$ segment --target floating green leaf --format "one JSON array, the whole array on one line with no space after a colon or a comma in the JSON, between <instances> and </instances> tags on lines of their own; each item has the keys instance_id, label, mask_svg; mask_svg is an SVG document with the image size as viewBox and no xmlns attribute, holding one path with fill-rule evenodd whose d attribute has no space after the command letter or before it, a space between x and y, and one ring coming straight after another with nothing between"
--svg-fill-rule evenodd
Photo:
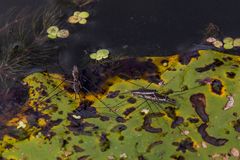
<instances>
[{"instance_id":1,"label":"floating green leaf","mask_svg":"<svg viewBox=\"0 0 240 160\"><path fill-rule=\"evenodd\" d=\"M101 49L99 50L95 53L90 54L90 58L92 59L99 60L97 61L108 58L109 54L109 50L105 49Z\"/></svg>"},{"instance_id":2,"label":"floating green leaf","mask_svg":"<svg viewBox=\"0 0 240 160\"><path fill-rule=\"evenodd\" d=\"M235 38L237 39L234 39L233 45L235 46L233 47L240 47L240 38Z\"/></svg>"},{"instance_id":3,"label":"floating green leaf","mask_svg":"<svg viewBox=\"0 0 240 160\"><path fill-rule=\"evenodd\" d=\"M230 43L231 45L233 42L233 38L231 37L227 37L223 39L223 42L226 44Z\"/></svg>"},{"instance_id":4,"label":"floating green leaf","mask_svg":"<svg viewBox=\"0 0 240 160\"><path fill-rule=\"evenodd\" d=\"M226 50L231 49L233 48L233 44L229 43L225 43L223 47L225 48L223 49L228 49Z\"/></svg>"},{"instance_id":5,"label":"floating green leaf","mask_svg":"<svg viewBox=\"0 0 240 160\"><path fill-rule=\"evenodd\" d=\"M50 26L47 30L48 36L50 39L54 39L57 38L57 34L59 30L60 29L56 26Z\"/></svg>"},{"instance_id":6,"label":"floating green leaf","mask_svg":"<svg viewBox=\"0 0 240 160\"><path fill-rule=\"evenodd\" d=\"M48 34L48 38L51 39L56 39L57 37L57 35Z\"/></svg>"},{"instance_id":7,"label":"floating green leaf","mask_svg":"<svg viewBox=\"0 0 240 160\"><path fill-rule=\"evenodd\" d=\"M89 17L89 13L85 11L81 11L83 12L80 12L78 16L81 18L85 19Z\"/></svg>"},{"instance_id":8,"label":"floating green leaf","mask_svg":"<svg viewBox=\"0 0 240 160\"><path fill-rule=\"evenodd\" d=\"M56 35L58 33L59 29L57 26L51 26L47 29L47 33L51 35Z\"/></svg>"},{"instance_id":9,"label":"floating green leaf","mask_svg":"<svg viewBox=\"0 0 240 160\"><path fill-rule=\"evenodd\" d=\"M138 78L134 76L127 80L114 74L104 73L109 77L106 81L105 93L81 93L79 98L73 93L65 89L72 86L63 76L57 74L35 73L23 79L29 85L29 100L20 113L5 125L11 129L10 135L5 129L0 145L3 159L28 159L32 160L47 159L68 159L72 160L79 159L96 159L100 160L121 159L147 159L151 160L160 159L189 159L200 160L220 158L239 159L239 151L240 147L239 138L240 114L238 106L240 102L240 87L239 78L240 70L238 66L240 57L208 50L199 52L199 57L191 60L189 64L184 65L179 62L178 56L162 57L149 57L139 58L134 61L125 59L125 65L121 73L134 73L143 76ZM156 90L158 94L175 100L175 103L157 103L152 100L145 101L144 97L135 97L132 90L139 90L141 86L152 91ZM229 109L224 110L225 105L229 102L229 95L233 95L234 102ZM99 55L103 56L110 54L103 50L93 54L94 60ZM160 77L166 84L160 86L154 77ZM17 129L20 121L28 126ZM28 137L19 138L23 133L27 133ZM84 97L85 101L80 106L80 100ZM125 68L130 62L132 68Z\"/></svg>"},{"instance_id":10,"label":"floating green leaf","mask_svg":"<svg viewBox=\"0 0 240 160\"><path fill-rule=\"evenodd\" d=\"M47 29L48 36L47 34L48 38L52 39L56 39L57 37L62 38L67 38L69 35L69 31L67 29L63 29L59 30L60 29L56 26L52 26Z\"/></svg>"},{"instance_id":11,"label":"floating green leaf","mask_svg":"<svg viewBox=\"0 0 240 160\"><path fill-rule=\"evenodd\" d=\"M69 17L68 20L69 23L74 24L78 23L81 24L86 24L87 22L87 18L89 17L89 13L85 11L79 12L81 11L75 11L72 16Z\"/></svg>"}]
</instances>

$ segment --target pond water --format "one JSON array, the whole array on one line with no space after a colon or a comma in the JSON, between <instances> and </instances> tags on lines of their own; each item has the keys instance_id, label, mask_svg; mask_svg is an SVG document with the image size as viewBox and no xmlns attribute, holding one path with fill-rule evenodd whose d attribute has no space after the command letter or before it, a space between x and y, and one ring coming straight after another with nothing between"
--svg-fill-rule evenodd
<instances>
[{"instance_id":1,"label":"pond water","mask_svg":"<svg viewBox=\"0 0 240 160\"><path fill-rule=\"evenodd\" d=\"M84 50L91 51L101 48L109 48L115 52L129 55L167 55L175 53L180 48L189 46L200 43L203 37L204 30L210 22L216 24L224 35L232 36L236 36L240 35L240 14L238 14L240 3L239 1L229 1L207 0L195 1L187 0L183 1L169 0L148 0L147 2L142 0L123 0L119 1L107 0L100 0L90 7L91 20L85 28L78 28L68 48L73 56L74 57ZM36 8L46 3L46 1L40 0L24 0L20 2L17 0L12 0L10 1L2 1L0 7L0 13L4 13L9 9L13 7L23 8L24 7L31 7Z\"/></svg>"}]
</instances>

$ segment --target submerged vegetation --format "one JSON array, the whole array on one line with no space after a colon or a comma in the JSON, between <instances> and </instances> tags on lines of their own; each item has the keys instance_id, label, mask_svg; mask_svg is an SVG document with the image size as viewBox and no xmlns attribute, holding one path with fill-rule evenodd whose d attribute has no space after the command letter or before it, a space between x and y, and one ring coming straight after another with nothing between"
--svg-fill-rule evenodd
<instances>
[{"instance_id":1,"label":"submerged vegetation","mask_svg":"<svg viewBox=\"0 0 240 160\"><path fill-rule=\"evenodd\" d=\"M47 28L53 25L60 25L59 17L63 16L60 10L57 6L52 7L40 9L33 14L29 15L30 10L28 11L23 11L14 13L13 11L9 11L12 16L8 15L4 15L4 19L7 21L2 26L0 30L0 67L0 71L1 85L8 80L16 80L27 75L27 73L30 73L33 68L38 68L51 63L55 60L57 56L57 52L59 48L59 44L49 43L46 36L46 32Z\"/></svg>"}]
</instances>

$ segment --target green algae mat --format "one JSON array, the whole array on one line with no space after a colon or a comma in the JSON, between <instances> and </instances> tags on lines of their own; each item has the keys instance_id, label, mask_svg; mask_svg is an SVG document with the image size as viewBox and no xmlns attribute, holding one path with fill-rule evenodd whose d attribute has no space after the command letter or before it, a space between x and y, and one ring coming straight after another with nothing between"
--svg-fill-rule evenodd
<instances>
[{"instance_id":1,"label":"green algae mat","mask_svg":"<svg viewBox=\"0 0 240 160\"><path fill-rule=\"evenodd\" d=\"M193 59L187 64L180 64L178 56L162 57L145 57L120 60L121 69L117 68L112 72L104 76L105 80L97 86L103 90L92 91L87 89L83 92L75 93L72 88L72 80L63 75L50 73L35 73L25 78L24 82L29 86L29 98L19 114L6 123L1 132L0 150L3 159L24 160L123 160L144 160L171 159L176 160L231 159L239 159L240 139L240 113L239 108L240 96L240 57L209 50L199 51L199 56ZM105 74L103 70L101 74Z\"/></svg>"}]
</instances>

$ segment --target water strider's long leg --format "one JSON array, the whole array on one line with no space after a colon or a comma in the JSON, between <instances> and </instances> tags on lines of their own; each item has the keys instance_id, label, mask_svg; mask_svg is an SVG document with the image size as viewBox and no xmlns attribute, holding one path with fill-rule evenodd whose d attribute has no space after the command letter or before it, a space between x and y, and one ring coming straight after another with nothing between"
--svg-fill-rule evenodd
<instances>
[{"instance_id":1,"label":"water strider's long leg","mask_svg":"<svg viewBox=\"0 0 240 160\"><path fill-rule=\"evenodd\" d=\"M146 102L148 105L152 113L154 113L153 109L152 108L147 99ZM158 110L159 114L160 112L160 111L158 107L155 108ZM159 124L157 120L157 123L160 127L160 122ZM155 105L154 102L153 104ZM167 124L167 123L166 122L166 124Z\"/></svg>"},{"instance_id":2,"label":"water strider's long leg","mask_svg":"<svg viewBox=\"0 0 240 160\"><path fill-rule=\"evenodd\" d=\"M105 102L98 98L98 96L94 93L90 91L86 88L82 86L83 89L90 93L94 95L95 98L99 100L99 102L100 102L105 106L112 112L118 116L121 117L120 115L113 110L112 109L112 108L108 106Z\"/></svg>"},{"instance_id":3,"label":"water strider's long leg","mask_svg":"<svg viewBox=\"0 0 240 160\"><path fill-rule=\"evenodd\" d=\"M47 94L51 95L54 91L58 90L56 89L61 86L65 81L64 79L63 81L56 86L50 93ZM44 101L46 97L45 97L41 100ZM55 95L56 95L56 94L55 93ZM51 97L52 97L53 96L51 96ZM49 98L48 97L48 99L49 99Z\"/></svg>"},{"instance_id":4,"label":"water strider's long leg","mask_svg":"<svg viewBox=\"0 0 240 160\"><path fill-rule=\"evenodd\" d=\"M56 91L58 87L62 85L64 82L63 80L61 83L59 83L56 87L55 86L53 90L48 93L48 95L50 95L55 91ZM43 97L39 99L39 103L40 103L46 100L47 99L49 99L55 96L57 94L55 94L49 97ZM31 99L29 100L33 100L35 99ZM62 91L63 90L59 91L62 92ZM58 91L57 95L59 93Z\"/></svg>"}]
</instances>

